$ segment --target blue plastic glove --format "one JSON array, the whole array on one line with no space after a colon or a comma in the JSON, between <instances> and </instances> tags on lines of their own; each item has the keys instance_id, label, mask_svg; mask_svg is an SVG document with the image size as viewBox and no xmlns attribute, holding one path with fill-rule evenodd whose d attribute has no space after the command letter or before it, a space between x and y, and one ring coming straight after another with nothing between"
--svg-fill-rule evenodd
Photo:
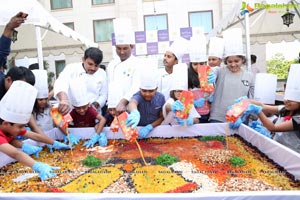
<instances>
[{"instance_id":1,"label":"blue plastic glove","mask_svg":"<svg viewBox=\"0 0 300 200\"><path fill-rule=\"evenodd\" d=\"M203 107L205 102L205 98L200 98L194 101L194 106L198 108L199 108Z\"/></svg>"},{"instance_id":2,"label":"blue plastic glove","mask_svg":"<svg viewBox=\"0 0 300 200\"><path fill-rule=\"evenodd\" d=\"M249 99L248 98L247 96L243 96L241 97L240 97L234 100L234 103L237 103L245 99Z\"/></svg>"},{"instance_id":3,"label":"blue plastic glove","mask_svg":"<svg viewBox=\"0 0 300 200\"><path fill-rule=\"evenodd\" d=\"M243 117L245 117L251 114L255 114L258 115L261 111L262 113L262 107L260 106L258 106L254 104L249 104L243 115Z\"/></svg>"},{"instance_id":4,"label":"blue plastic glove","mask_svg":"<svg viewBox=\"0 0 300 200\"><path fill-rule=\"evenodd\" d=\"M214 72L210 72L208 76L208 83L214 83L216 80L216 76Z\"/></svg>"},{"instance_id":5,"label":"blue plastic glove","mask_svg":"<svg viewBox=\"0 0 300 200\"><path fill-rule=\"evenodd\" d=\"M212 94L208 99L209 102L212 103L214 102L214 96Z\"/></svg>"},{"instance_id":6,"label":"blue plastic glove","mask_svg":"<svg viewBox=\"0 0 300 200\"><path fill-rule=\"evenodd\" d=\"M229 124L229 128L232 129L238 129L239 127L243 122L244 121L240 118L238 118L234 123L230 122Z\"/></svg>"},{"instance_id":7,"label":"blue plastic glove","mask_svg":"<svg viewBox=\"0 0 300 200\"><path fill-rule=\"evenodd\" d=\"M42 147L34 146L27 143L23 143L22 147L22 151L27 154L30 155L34 154L36 157L37 158L39 157L39 153L42 149Z\"/></svg>"},{"instance_id":8,"label":"blue plastic glove","mask_svg":"<svg viewBox=\"0 0 300 200\"><path fill-rule=\"evenodd\" d=\"M126 126L128 127L132 126L131 127L135 128L138 124L140 120L140 114L138 110L132 110L129 115L126 121Z\"/></svg>"},{"instance_id":9,"label":"blue plastic glove","mask_svg":"<svg viewBox=\"0 0 300 200\"><path fill-rule=\"evenodd\" d=\"M97 143L100 137L100 135L96 133L94 133L92 137L91 137L89 141L87 141L82 145L86 147L86 148L90 148L94 146L95 144L96 143Z\"/></svg>"},{"instance_id":10,"label":"blue plastic glove","mask_svg":"<svg viewBox=\"0 0 300 200\"><path fill-rule=\"evenodd\" d=\"M47 144L48 149L49 148L51 154L53 152L53 148L58 150L63 149L67 149L65 150L70 149L70 146L60 142L56 141L54 141L53 145Z\"/></svg>"},{"instance_id":11,"label":"blue plastic glove","mask_svg":"<svg viewBox=\"0 0 300 200\"><path fill-rule=\"evenodd\" d=\"M181 119L177 117L174 118L177 120L177 121L179 125L184 126L185 125L190 126L194 124L193 119L194 118L182 119Z\"/></svg>"},{"instance_id":12,"label":"blue plastic glove","mask_svg":"<svg viewBox=\"0 0 300 200\"><path fill-rule=\"evenodd\" d=\"M140 129L139 130L139 134L140 138L144 138L153 130L153 126L151 124L147 124L149 125L143 127Z\"/></svg>"},{"instance_id":13,"label":"blue plastic glove","mask_svg":"<svg viewBox=\"0 0 300 200\"><path fill-rule=\"evenodd\" d=\"M179 101L181 100L176 100L171 106L171 111L173 112L180 111L184 109L184 105Z\"/></svg>"},{"instance_id":14,"label":"blue plastic glove","mask_svg":"<svg viewBox=\"0 0 300 200\"><path fill-rule=\"evenodd\" d=\"M253 121L249 123L249 127L250 127L263 135L269 138L272 138L272 135L270 133L260 122L256 121Z\"/></svg>"},{"instance_id":15,"label":"blue plastic glove","mask_svg":"<svg viewBox=\"0 0 300 200\"><path fill-rule=\"evenodd\" d=\"M108 141L105 133L103 132L104 133L100 133L100 138L98 140L99 145L103 147L103 146L107 146Z\"/></svg>"},{"instance_id":16,"label":"blue plastic glove","mask_svg":"<svg viewBox=\"0 0 300 200\"><path fill-rule=\"evenodd\" d=\"M68 135L64 135L64 143L70 142L71 146L78 144L78 142L79 142L81 138L78 136L74 135L71 133L70 132L68 137ZM70 136L70 140L69 142L69 138Z\"/></svg>"},{"instance_id":17,"label":"blue plastic glove","mask_svg":"<svg viewBox=\"0 0 300 200\"><path fill-rule=\"evenodd\" d=\"M60 169L60 167L53 167L47 164L45 164L41 162L34 162L34 165L32 167L33 170L39 173L38 177L43 181L49 178L51 178L55 176L57 175L51 171Z\"/></svg>"}]
</instances>

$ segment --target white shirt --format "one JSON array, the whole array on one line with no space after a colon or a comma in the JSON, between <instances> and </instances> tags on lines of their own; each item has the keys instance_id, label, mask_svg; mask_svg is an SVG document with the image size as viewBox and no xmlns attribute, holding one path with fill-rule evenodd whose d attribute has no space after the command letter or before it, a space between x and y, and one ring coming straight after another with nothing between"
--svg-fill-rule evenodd
<instances>
[{"instance_id":1,"label":"white shirt","mask_svg":"<svg viewBox=\"0 0 300 200\"><path fill-rule=\"evenodd\" d=\"M160 72L160 76L161 78L159 83L158 90L160 92L164 95L166 101L167 100L170 98L170 93L172 86L173 82L172 80L173 74L171 73L170 75L165 69L161 69L159 70Z\"/></svg>"},{"instance_id":2,"label":"white shirt","mask_svg":"<svg viewBox=\"0 0 300 200\"><path fill-rule=\"evenodd\" d=\"M115 84L119 86L118 91L122 93L121 95L117 95L121 98L123 98L129 101L133 95L134 94L139 90L139 78L139 69L141 69L142 68L140 60L134 56L131 55L129 58L122 62L119 58L117 58L113 60L108 64L107 71L107 77L108 85L113 84ZM119 101L121 100L120 98Z\"/></svg>"},{"instance_id":3,"label":"white shirt","mask_svg":"<svg viewBox=\"0 0 300 200\"><path fill-rule=\"evenodd\" d=\"M87 87L87 92L88 98L90 103L97 101L102 108L105 104L107 99L108 88L107 90L107 79L106 74L104 70L100 68L93 74L87 74L82 64L83 63L73 63L68 65L67 65L63 71L60 74L54 85L54 97L55 95L56 97L59 92L64 92L68 95L69 99L71 97L69 89L70 80L72 80L82 78L85 80Z\"/></svg>"}]
</instances>

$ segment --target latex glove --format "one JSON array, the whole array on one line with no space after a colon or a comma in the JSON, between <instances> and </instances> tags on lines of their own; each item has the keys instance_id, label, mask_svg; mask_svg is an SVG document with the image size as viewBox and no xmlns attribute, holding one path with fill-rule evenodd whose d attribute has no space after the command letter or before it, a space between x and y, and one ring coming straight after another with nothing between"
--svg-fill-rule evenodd
<instances>
[{"instance_id":1,"label":"latex glove","mask_svg":"<svg viewBox=\"0 0 300 200\"><path fill-rule=\"evenodd\" d=\"M177 121L179 125L184 126L185 125L190 126L194 124L193 119L194 118L182 119L181 119L177 117L174 118L177 120Z\"/></svg>"},{"instance_id":2,"label":"latex glove","mask_svg":"<svg viewBox=\"0 0 300 200\"><path fill-rule=\"evenodd\" d=\"M242 118L238 118L234 123L230 122L229 124L229 128L232 129L238 129L239 127L243 122Z\"/></svg>"},{"instance_id":3,"label":"latex glove","mask_svg":"<svg viewBox=\"0 0 300 200\"><path fill-rule=\"evenodd\" d=\"M149 125L143 127L140 129L139 130L139 134L140 138L144 138L153 130L153 126L151 124L147 124Z\"/></svg>"},{"instance_id":4,"label":"latex glove","mask_svg":"<svg viewBox=\"0 0 300 200\"><path fill-rule=\"evenodd\" d=\"M103 132L104 133L100 133L100 137L98 141L99 145L103 147L103 146L107 146L108 141L105 133Z\"/></svg>"},{"instance_id":5,"label":"latex glove","mask_svg":"<svg viewBox=\"0 0 300 200\"><path fill-rule=\"evenodd\" d=\"M265 136L269 138L272 138L272 135L270 133L260 122L256 121L253 121L249 123L249 126L253 129Z\"/></svg>"},{"instance_id":6,"label":"latex glove","mask_svg":"<svg viewBox=\"0 0 300 200\"><path fill-rule=\"evenodd\" d=\"M47 146L52 154L53 150L53 148L58 150L63 149L67 149L65 150L70 149L70 146L60 142L56 141L54 141L53 145L47 144Z\"/></svg>"},{"instance_id":7,"label":"latex glove","mask_svg":"<svg viewBox=\"0 0 300 200\"><path fill-rule=\"evenodd\" d=\"M68 137L68 135L64 135L64 143L70 142L71 146L75 144L75 145L79 143L77 142L79 142L81 138L78 136L74 135L71 133L70 132ZM70 140L69 142L69 138L70 136Z\"/></svg>"},{"instance_id":8,"label":"latex glove","mask_svg":"<svg viewBox=\"0 0 300 200\"><path fill-rule=\"evenodd\" d=\"M94 146L95 144L96 143L97 143L100 137L100 135L96 133L94 133L92 137L91 137L89 141L87 141L82 145L86 147L86 148L90 148Z\"/></svg>"},{"instance_id":9,"label":"latex glove","mask_svg":"<svg viewBox=\"0 0 300 200\"><path fill-rule=\"evenodd\" d=\"M22 151L25 153L29 155L35 154L36 158L40 157L39 156L39 153L42 149L42 147L34 146L27 143L23 143L22 147Z\"/></svg>"},{"instance_id":10,"label":"latex glove","mask_svg":"<svg viewBox=\"0 0 300 200\"><path fill-rule=\"evenodd\" d=\"M47 164L45 164L41 162L34 162L34 165L32 167L33 170L39 173L39 178L43 181L49 178L51 178L55 176L57 175L51 171L60 169L60 167L53 167Z\"/></svg>"},{"instance_id":11,"label":"latex glove","mask_svg":"<svg viewBox=\"0 0 300 200\"><path fill-rule=\"evenodd\" d=\"M129 115L126 121L126 126L128 127L130 126L134 128L137 126L140 120L140 114L138 110L132 110Z\"/></svg>"},{"instance_id":12,"label":"latex glove","mask_svg":"<svg viewBox=\"0 0 300 200\"><path fill-rule=\"evenodd\" d=\"M237 103L241 101L241 100L248 99L248 97L247 96L244 96L240 97L234 100L234 103Z\"/></svg>"},{"instance_id":13,"label":"latex glove","mask_svg":"<svg viewBox=\"0 0 300 200\"><path fill-rule=\"evenodd\" d=\"M216 76L214 72L210 72L208 75L208 83L214 83L216 80Z\"/></svg>"},{"instance_id":14,"label":"latex glove","mask_svg":"<svg viewBox=\"0 0 300 200\"><path fill-rule=\"evenodd\" d=\"M254 104L249 104L243 115L247 116L251 114L255 114L257 115L262 111L262 107L260 106L258 106Z\"/></svg>"},{"instance_id":15,"label":"latex glove","mask_svg":"<svg viewBox=\"0 0 300 200\"><path fill-rule=\"evenodd\" d=\"M212 94L208 99L209 102L212 103L214 102L214 96Z\"/></svg>"},{"instance_id":16,"label":"latex glove","mask_svg":"<svg viewBox=\"0 0 300 200\"><path fill-rule=\"evenodd\" d=\"M184 105L178 100L176 100L171 106L171 111L175 112L176 111L180 111L184 109Z\"/></svg>"},{"instance_id":17,"label":"latex glove","mask_svg":"<svg viewBox=\"0 0 300 200\"><path fill-rule=\"evenodd\" d=\"M203 107L205 102L205 98L200 98L194 101L194 106L198 108L199 108Z\"/></svg>"}]
</instances>

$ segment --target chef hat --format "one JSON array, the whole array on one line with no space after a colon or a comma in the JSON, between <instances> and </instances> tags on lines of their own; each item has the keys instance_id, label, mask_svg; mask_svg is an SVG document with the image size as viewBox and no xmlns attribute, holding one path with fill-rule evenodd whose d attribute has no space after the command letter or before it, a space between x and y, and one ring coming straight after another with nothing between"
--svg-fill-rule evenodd
<instances>
[{"instance_id":1,"label":"chef hat","mask_svg":"<svg viewBox=\"0 0 300 200\"><path fill-rule=\"evenodd\" d=\"M229 29L223 32L224 44L224 57L240 55L244 56L245 55L243 49L242 30L239 28L232 28L234 29Z\"/></svg>"},{"instance_id":2,"label":"chef hat","mask_svg":"<svg viewBox=\"0 0 300 200\"><path fill-rule=\"evenodd\" d=\"M211 37L209 41L209 51L208 56L212 56L217 57L222 59L223 58L224 50L224 40L222 38L216 37Z\"/></svg>"},{"instance_id":3,"label":"chef hat","mask_svg":"<svg viewBox=\"0 0 300 200\"><path fill-rule=\"evenodd\" d=\"M263 73L258 73L256 76L255 82L254 99L262 103L269 104L275 104L276 93L277 83L277 75L273 74Z\"/></svg>"},{"instance_id":4,"label":"chef hat","mask_svg":"<svg viewBox=\"0 0 300 200\"><path fill-rule=\"evenodd\" d=\"M300 102L300 68L300 64L292 64L290 67L289 73L286 86L284 98L285 100L289 100L293 101Z\"/></svg>"},{"instance_id":5,"label":"chef hat","mask_svg":"<svg viewBox=\"0 0 300 200\"><path fill-rule=\"evenodd\" d=\"M193 36L190 38L189 51L190 62L206 62L207 60L206 40L206 38L204 34L200 34L202 35Z\"/></svg>"},{"instance_id":6,"label":"chef hat","mask_svg":"<svg viewBox=\"0 0 300 200\"><path fill-rule=\"evenodd\" d=\"M108 108L116 108L116 107L122 98L121 94L122 96L121 88L118 84L113 82L109 84L108 93L108 101L107 99Z\"/></svg>"},{"instance_id":7,"label":"chef hat","mask_svg":"<svg viewBox=\"0 0 300 200\"><path fill-rule=\"evenodd\" d=\"M182 58L185 53L188 53L188 49L189 41L181 37L178 37L180 38L174 40L174 41L167 50L168 51L173 53L176 57L179 63L183 62L182 61Z\"/></svg>"},{"instance_id":8,"label":"chef hat","mask_svg":"<svg viewBox=\"0 0 300 200\"><path fill-rule=\"evenodd\" d=\"M187 65L185 63L182 63L174 65L173 69L172 78L172 83L171 90L187 90L188 88L188 80Z\"/></svg>"},{"instance_id":9,"label":"chef hat","mask_svg":"<svg viewBox=\"0 0 300 200\"><path fill-rule=\"evenodd\" d=\"M48 92L49 94L48 85L48 80L47 71L45 70L41 70L37 69L32 71L35 77L35 85L34 85L37 90L38 90L37 99L48 98Z\"/></svg>"},{"instance_id":10,"label":"chef hat","mask_svg":"<svg viewBox=\"0 0 300 200\"><path fill-rule=\"evenodd\" d=\"M89 102L87 91L87 87L85 81L84 82L83 78L77 78L70 81L70 87L69 85L70 90L71 100L72 106L77 107L84 106L90 103Z\"/></svg>"},{"instance_id":11,"label":"chef hat","mask_svg":"<svg viewBox=\"0 0 300 200\"><path fill-rule=\"evenodd\" d=\"M113 24L115 37L116 45L133 44L135 43L134 32L133 33L132 23L131 19L127 18L117 18L113 20Z\"/></svg>"},{"instance_id":12,"label":"chef hat","mask_svg":"<svg viewBox=\"0 0 300 200\"><path fill-rule=\"evenodd\" d=\"M143 60L143 69L144 70L140 71L140 87L141 89L150 90L156 89L158 86L159 79L158 66L157 60L148 58Z\"/></svg>"},{"instance_id":13,"label":"chef hat","mask_svg":"<svg viewBox=\"0 0 300 200\"><path fill-rule=\"evenodd\" d=\"M23 124L27 124L29 121L37 95L37 91L35 87L29 84L24 81L14 81L9 89L4 96L0 102L0 118L4 120L12 123Z\"/></svg>"}]
</instances>

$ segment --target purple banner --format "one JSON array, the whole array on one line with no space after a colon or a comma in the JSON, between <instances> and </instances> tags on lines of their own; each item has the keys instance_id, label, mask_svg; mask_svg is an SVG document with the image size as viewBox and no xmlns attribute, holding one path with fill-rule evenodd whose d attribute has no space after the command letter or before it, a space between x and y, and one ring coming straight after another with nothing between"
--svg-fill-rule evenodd
<instances>
[{"instance_id":1,"label":"purple banner","mask_svg":"<svg viewBox=\"0 0 300 200\"><path fill-rule=\"evenodd\" d=\"M158 30L158 39L159 43L161 41L169 41L169 34L168 30Z\"/></svg>"},{"instance_id":2,"label":"purple banner","mask_svg":"<svg viewBox=\"0 0 300 200\"><path fill-rule=\"evenodd\" d=\"M111 36L112 40L112 46L115 46L116 44L115 38L115 34L113 32Z\"/></svg>"},{"instance_id":3,"label":"purple banner","mask_svg":"<svg viewBox=\"0 0 300 200\"><path fill-rule=\"evenodd\" d=\"M189 40L192 35L192 28L190 27L186 27L188 28L180 28L180 36L188 40Z\"/></svg>"},{"instance_id":4,"label":"purple banner","mask_svg":"<svg viewBox=\"0 0 300 200\"><path fill-rule=\"evenodd\" d=\"M145 43L146 41L146 32L144 31L139 31L135 32L135 42L138 43Z\"/></svg>"},{"instance_id":5,"label":"purple banner","mask_svg":"<svg viewBox=\"0 0 300 200\"><path fill-rule=\"evenodd\" d=\"M158 43L154 42L152 43L147 43L147 55L159 54L158 53Z\"/></svg>"},{"instance_id":6,"label":"purple banner","mask_svg":"<svg viewBox=\"0 0 300 200\"><path fill-rule=\"evenodd\" d=\"M182 58L182 63L187 63L187 65L190 61L189 54L184 54Z\"/></svg>"}]
</instances>

